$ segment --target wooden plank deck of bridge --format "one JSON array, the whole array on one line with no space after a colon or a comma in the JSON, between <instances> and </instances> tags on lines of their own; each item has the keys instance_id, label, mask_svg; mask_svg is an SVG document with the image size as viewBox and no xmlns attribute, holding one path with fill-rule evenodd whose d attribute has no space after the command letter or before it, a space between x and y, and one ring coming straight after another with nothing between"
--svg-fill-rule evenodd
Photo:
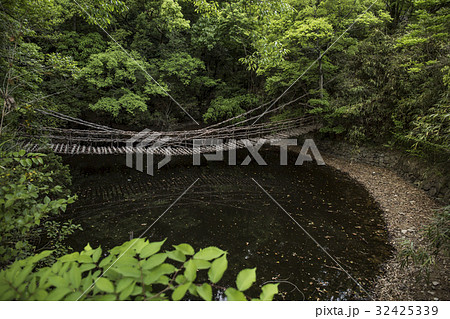
<instances>
[{"instance_id":1,"label":"wooden plank deck of bridge","mask_svg":"<svg viewBox=\"0 0 450 319\"><path fill-rule=\"evenodd\" d=\"M46 145L38 145L30 142L25 145L25 149L29 152L34 152L43 151L47 148L58 154L78 155L81 154L107 155L128 154L142 153L169 156L186 156L201 153L213 153L220 150L225 151L236 149L244 148L245 144L241 139L247 139L254 144L261 138L268 140L296 137L318 129L321 125L313 124L297 127L288 123L288 125L283 126L284 130L277 128L266 128L262 125L254 132L250 133L246 136L245 132L237 132L235 137L231 133L223 136L224 143L221 145L201 145L197 147L189 147L185 145L192 145L192 139L186 140L178 140L174 143L157 147L151 147L109 146L84 145L81 143L74 143L70 141L66 143L59 142ZM202 138L210 138L206 133ZM214 135L216 139L222 139Z\"/></svg>"}]
</instances>

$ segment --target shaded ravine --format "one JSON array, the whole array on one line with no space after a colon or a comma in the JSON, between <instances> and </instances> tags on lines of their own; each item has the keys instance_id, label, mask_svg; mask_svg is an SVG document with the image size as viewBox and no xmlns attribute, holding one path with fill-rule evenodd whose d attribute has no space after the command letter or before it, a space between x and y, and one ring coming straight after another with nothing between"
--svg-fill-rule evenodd
<instances>
[{"instance_id":1,"label":"shaded ravine","mask_svg":"<svg viewBox=\"0 0 450 319\"><path fill-rule=\"evenodd\" d=\"M67 213L76 223L81 223L84 229L70 237L69 244L76 249L82 249L87 242L94 246L100 245L107 249L139 235L147 229L188 186L198 178L196 185L171 208L145 235L152 241L168 238L165 248L170 250L170 245L185 242L192 244L197 249L212 245L217 246L229 252L229 268L221 282L222 286L232 285L239 270L248 267L257 267L258 284L274 280L286 280L296 285L302 292L292 291L291 285L281 284L280 289L286 293L279 299L296 300L368 299L367 295L344 273L337 266L251 179L256 180L329 252L367 289L371 289L374 279L379 273L380 266L390 255L391 247L387 242L386 228L380 210L366 190L345 175L327 166L318 166L313 163L301 166L279 166L278 153L268 151L263 154L269 165L229 166L220 162L211 162L198 167L192 166L192 158L178 157L153 177L126 167L123 156L78 156L65 158L65 162L70 165L74 179L73 191L79 195L79 199ZM241 152L240 156L242 161L246 154Z\"/></svg>"}]
</instances>

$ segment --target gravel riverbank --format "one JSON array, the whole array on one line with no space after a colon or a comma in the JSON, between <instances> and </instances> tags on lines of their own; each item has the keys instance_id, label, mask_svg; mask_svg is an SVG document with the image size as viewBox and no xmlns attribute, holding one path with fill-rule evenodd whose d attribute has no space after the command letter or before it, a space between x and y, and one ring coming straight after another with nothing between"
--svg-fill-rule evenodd
<instances>
[{"instance_id":1,"label":"gravel riverbank","mask_svg":"<svg viewBox=\"0 0 450 319\"><path fill-rule=\"evenodd\" d=\"M422 190L418 189L414 185L400 177L394 172L388 169L350 161L345 159L323 155L326 164L348 174L367 189L382 208L389 233L389 239L394 249L394 255L384 266L384 275L379 278L375 285L375 294L378 300L449 300L450 294L448 284L449 280L448 267L448 261L442 258L438 260L431 277L431 284L417 283L414 277L414 268L402 269L397 258L401 242L408 239L419 245L424 240L421 233L423 226L429 223L435 209L440 206Z\"/></svg>"},{"instance_id":2,"label":"gravel riverbank","mask_svg":"<svg viewBox=\"0 0 450 319\"><path fill-rule=\"evenodd\" d=\"M322 154L326 164L347 174L366 188L382 209L388 230L390 244L394 247L393 256L383 266L383 275L378 278L374 285L374 293L377 300L450 300L449 277L448 267L450 262L445 258L439 258L432 272L430 283L417 283L415 276L415 271L413 267L401 268L398 259L398 255L401 248L401 241L410 240L420 246L424 241L422 234L423 227L429 223L436 210L440 205L423 191L401 177L391 169L366 164L327 154ZM292 151L299 153L300 147L293 147Z\"/></svg>"}]
</instances>

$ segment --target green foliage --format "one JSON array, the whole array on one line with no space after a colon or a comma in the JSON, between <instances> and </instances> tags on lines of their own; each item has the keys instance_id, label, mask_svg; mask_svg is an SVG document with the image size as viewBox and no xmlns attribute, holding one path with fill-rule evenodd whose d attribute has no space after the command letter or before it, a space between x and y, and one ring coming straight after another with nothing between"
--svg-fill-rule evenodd
<instances>
[{"instance_id":1,"label":"green foliage","mask_svg":"<svg viewBox=\"0 0 450 319\"><path fill-rule=\"evenodd\" d=\"M35 252L38 236L44 231L40 229L41 222L66 210L67 206L75 200L75 196L69 196L68 191L61 185L68 184L68 171L53 158L48 159L45 154L27 153L23 150L16 152L0 152L0 264L4 265L16 259L24 258ZM49 230L49 236L53 238L55 245L50 245L51 248L58 249L60 254L62 247L61 240L55 240L57 236L65 236L67 232L59 232L55 228L51 229L52 223L43 224L44 228ZM66 225L70 230L77 226Z\"/></svg>"},{"instance_id":2,"label":"green foliage","mask_svg":"<svg viewBox=\"0 0 450 319\"><path fill-rule=\"evenodd\" d=\"M212 123L241 114L261 100L271 100L290 88L278 104L303 96L273 118L282 119L308 113L316 114L323 122L322 133L334 137L343 137L354 143L397 141L415 153L446 152L450 149L449 100L450 85L449 48L450 12L446 0L400 0L372 1L236 0L230 1L176 0L113 1L109 0L79 1L91 17L71 0L40 1L20 0L6 2L0 9L1 18L0 26L5 30L0 37L0 73L4 78L0 94L3 112L0 128L16 128L21 119L20 110L26 107L45 107L80 117L87 116L102 124L116 123L131 127L167 127L189 119L163 91L169 92L194 117ZM133 58L124 53L104 32L94 25L96 19ZM162 90L148 74L161 84ZM45 124L62 125L39 120ZM371 10L362 14L372 4ZM147 74L133 60L146 70Z\"/></svg>"},{"instance_id":3,"label":"green foliage","mask_svg":"<svg viewBox=\"0 0 450 319\"><path fill-rule=\"evenodd\" d=\"M183 13L181 11L181 7L177 0L160 0L156 1L156 5L157 11L155 12L156 16L155 22L161 29L166 30L170 32L176 30L181 30L188 29L190 26L188 20L184 19Z\"/></svg>"},{"instance_id":4,"label":"green foliage","mask_svg":"<svg viewBox=\"0 0 450 319\"><path fill-rule=\"evenodd\" d=\"M112 49L105 52L91 55L88 63L79 73L78 80L91 84L96 89L103 93L96 103L89 105L91 109L97 111L104 111L116 118L122 113L125 112L132 114L138 110L144 113L147 109L146 101L153 95L164 94L162 89L140 68L149 69L149 64L144 62L137 53L133 53L133 58L129 57L126 53L119 49Z\"/></svg>"},{"instance_id":5,"label":"green foliage","mask_svg":"<svg viewBox=\"0 0 450 319\"><path fill-rule=\"evenodd\" d=\"M58 36L54 44L54 47L57 52L66 56L69 56L79 63L84 66L88 62L91 55L96 54L103 52L107 49L107 44L103 37L97 32L92 32L85 34L81 34L74 31L63 31Z\"/></svg>"},{"instance_id":6,"label":"green foliage","mask_svg":"<svg viewBox=\"0 0 450 319\"><path fill-rule=\"evenodd\" d=\"M293 109L288 109L283 112L278 114L271 117L270 120L275 122L285 120L301 117L301 116L305 115L305 110L302 108L291 108Z\"/></svg>"},{"instance_id":7,"label":"green foliage","mask_svg":"<svg viewBox=\"0 0 450 319\"><path fill-rule=\"evenodd\" d=\"M186 86L191 84L193 77L201 70L205 69L204 63L199 59L191 57L190 55L184 52L179 53L175 53L170 56L161 63L160 66L161 73L163 73L166 78L174 77L184 85Z\"/></svg>"},{"instance_id":8,"label":"green foliage","mask_svg":"<svg viewBox=\"0 0 450 319\"><path fill-rule=\"evenodd\" d=\"M236 280L236 284L239 291L244 291L251 287L251 286L256 280L256 268L252 268L254 269L246 269L241 271L238 275Z\"/></svg>"},{"instance_id":9,"label":"green foliage","mask_svg":"<svg viewBox=\"0 0 450 319\"><path fill-rule=\"evenodd\" d=\"M77 230L83 230L80 224L73 224L72 219L65 222L61 222L49 220L44 222L43 234L40 236L43 237L45 233L45 235L49 241L42 247L41 246L40 250L49 249L49 248L54 250L54 253L47 258L48 264L53 264L56 258L69 253L73 249L67 245L65 240Z\"/></svg>"},{"instance_id":10,"label":"green foliage","mask_svg":"<svg viewBox=\"0 0 450 319\"><path fill-rule=\"evenodd\" d=\"M406 33L397 38L395 48L399 51L399 63L407 79L407 93L400 99L399 106L411 110L403 136L411 141L412 148L419 147L424 144L439 149L450 150L450 114L448 73L449 69L448 61L450 33L450 8L444 5L444 1L433 0L429 1L419 1L415 3L416 9L412 15L412 21L405 29Z\"/></svg>"},{"instance_id":11,"label":"green foliage","mask_svg":"<svg viewBox=\"0 0 450 319\"><path fill-rule=\"evenodd\" d=\"M121 13L127 11L127 7L124 1L116 0L79 0L78 2L79 6L71 1L67 1L83 18L91 24L98 24L104 28L110 24L113 17L113 13Z\"/></svg>"},{"instance_id":12,"label":"green foliage","mask_svg":"<svg viewBox=\"0 0 450 319\"><path fill-rule=\"evenodd\" d=\"M192 27L192 37L191 41L194 48L201 50L206 48L209 51L213 50L216 46L220 40L218 26L212 19L202 16L198 20Z\"/></svg>"},{"instance_id":13,"label":"green foliage","mask_svg":"<svg viewBox=\"0 0 450 319\"><path fill-rule=\"evenodd\" d=\"M208 17L211 15L216 15L219 13L219 9L218 11L219 6L218 2L214 1L200 0L187 0L190 2L194 4L196 8L196 11Z\"/></svg>"},{"instance_id":14,"label":"green foliage","mask_svg":"<svg viewBox=\"0 0 450 319\"><path fill-rule=\"evenodd\" d=\"M417 152L448 152L450 143L449 126L449 88L446 81L448 70L448 48L447 44L450 38L448 19L448 8L439 6L433 1L424 1L417 5L417 10L405 14L410 14L409 22L394 34L390 34L378 28L374 30L356 44L354 55L342 54L342 69L332 95L333 98L329 108L325 109L325 124L324 131L331 132L340 127L340 132L353 142L359 142L368 140L377 141L392 139L397 141Z\"/></svg>"},{"instance_id":15,"label":"green foliage","mask_svg":"<svg viewBox=\"0 0 450 319\"><path fill-rule=\"evenodd\" d=\"M222 277L227 267L227 253L216 247L208 247L196 252L189 244L173 245L174 250L166 251L161 250L165 240L151 243L144 239L134 239L110 250L108 254L103 255L101 247L94 249L87 245L83 251L62 256L51 266L39 268L38 263L52 254L52 251L45 251L37 255L16 262L0 273L0 300L146 300L166 300L199 299L211 301L213 297L213 289L223 289L215 285ZM249 289L256 280L256 268L242 270L238 275L236 281L237 289L230 287L224 290L228 300L251 300L241 292ZM278 292L278 284L269 284L262 287L260 297L252 300L271 300ZM198 279L204 271L208 271L209 283Z\"/></svg>"},{"instance_id":16,"label":"green foliage","mask_svg":"<svg viewBox=\"0 0 450 319\"><path fill-rule=\"evenodd\" d=\"M251 108L256 106L258 102L258 98L252 95L246 94L248 95L242 95L231 98L225 98L221 96L218 97L211 102L211 106L203 116L205 123L216 122L229 118L236 116L245 112L245 110L251 109Z\"/></svg>"},{"instance_id":17,"label":"green foliage","mask_svg":"<svg viewBox=\"0 0 450 319\"><path fill-rule=\"evenodd\" d=\"M424 280L429 281L432 267L435 265L435 260L434 256L430 254L427 250L421 247L416 247L414 243L410 241L406 241L401 243L401 250L398 256L400 260L400 264L403 269L413 263L417 268L416 275L416 281Z\"/></svg>"},{"instance_id":18,"label":"green foliage","mask_svg":"<svg viewBox=\"0 0 450 319\"><path fill-rule=\"evenodd\" d=\"M433 267L436 263L436 258L441 254L447 257L450 255L450 206L447 206L437 211L430 224L424 227L423 231L428 243L424 246L417 247L414 243L408 240L402 243L401 242L402 248L399 254L399 259L402 267L404 268L412 265L416 266L416 278L418 281L423 280L429 281L431 272Z\"/></svg>"},{"instance_id":19,"label":"green foliage","mask_svg":"<svg viewBox=\"0 0 450 319\"><path fill-rule=\"evenodd\" d=\"M430 242L430 247L434 256L442 252L447 257L450 253L450 206L446 206L438 211L435 215L430 224L425 229L425 233Z\"/></svg>"},{"instance_id":20,"label":"green foliage","mask_svg":"<svg viewBox=\"0 0 450 319\"><path fill-rule=\"evenodd\" d=\"M57 1L38 0L34 1L24 0L17 1L5 1L0 8L0 28L2 32L0 36L0 74L3 80L0 86L0 100L1 106L0 135L5 132L5 127L9 127L11 133L17 125L18 118L17 113L31 101L37 104L45 94L43 83L50 78L55 77L61 82L65 82L72 74L77 72L77 63L69 56L65 56L59 53L44 51L38 43L37 39L44 38L63 20L63 5Z\"/></svg>"}]
</instances>

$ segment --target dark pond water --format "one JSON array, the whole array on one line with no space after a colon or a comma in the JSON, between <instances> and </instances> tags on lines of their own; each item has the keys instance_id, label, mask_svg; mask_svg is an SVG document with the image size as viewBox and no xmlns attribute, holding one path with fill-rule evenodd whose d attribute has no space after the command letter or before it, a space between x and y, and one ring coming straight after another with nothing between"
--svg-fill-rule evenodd
<instances>
[{"instance_id":1,"label":"dark pond water","mask_svg":"<svg viewBox=\"0 0 450 319\"><path fill-rule=\"evenodd\" d=\"M278 152L266 151L263 156L269 166L257 166L253 162L248 166L227 166L225 162L212 162L199 166L193 166L190 157L175 157L170 164L151 176L126 167L124 156L82 156L66 157L64 161L70 165L73 176L73 190L80 198L68 212L74 222L82 224L84 230L73 235L69 243L74 249L82 249L88 241L93 247L99 245L107 249L130 239L130 233L137 237L150 226L189 185L199 178L195 186L170 209L145 235L153 242L168 238L165 247L170 250L170 244L189 243L196 249L214 245L229 251L229 268L221 282L222 286L233 285L237 273L244 268L257 267L257 285L274 280L285 280L295 285L299 290L286 283L281 284L280 288L285 294L278 299L295 300L351 300L368 299L367 295L289 218L250 178L255 178L297 221L369 291L382 263L388 258L391 249L387 242L387 235L381 212L365 189L345 175L329 167L309 163L302 166L279 166ZM223 294L217 290L216 298L221 300ZM237 154L243 159L247 154Z\"/></svg>"}]
</instances>

